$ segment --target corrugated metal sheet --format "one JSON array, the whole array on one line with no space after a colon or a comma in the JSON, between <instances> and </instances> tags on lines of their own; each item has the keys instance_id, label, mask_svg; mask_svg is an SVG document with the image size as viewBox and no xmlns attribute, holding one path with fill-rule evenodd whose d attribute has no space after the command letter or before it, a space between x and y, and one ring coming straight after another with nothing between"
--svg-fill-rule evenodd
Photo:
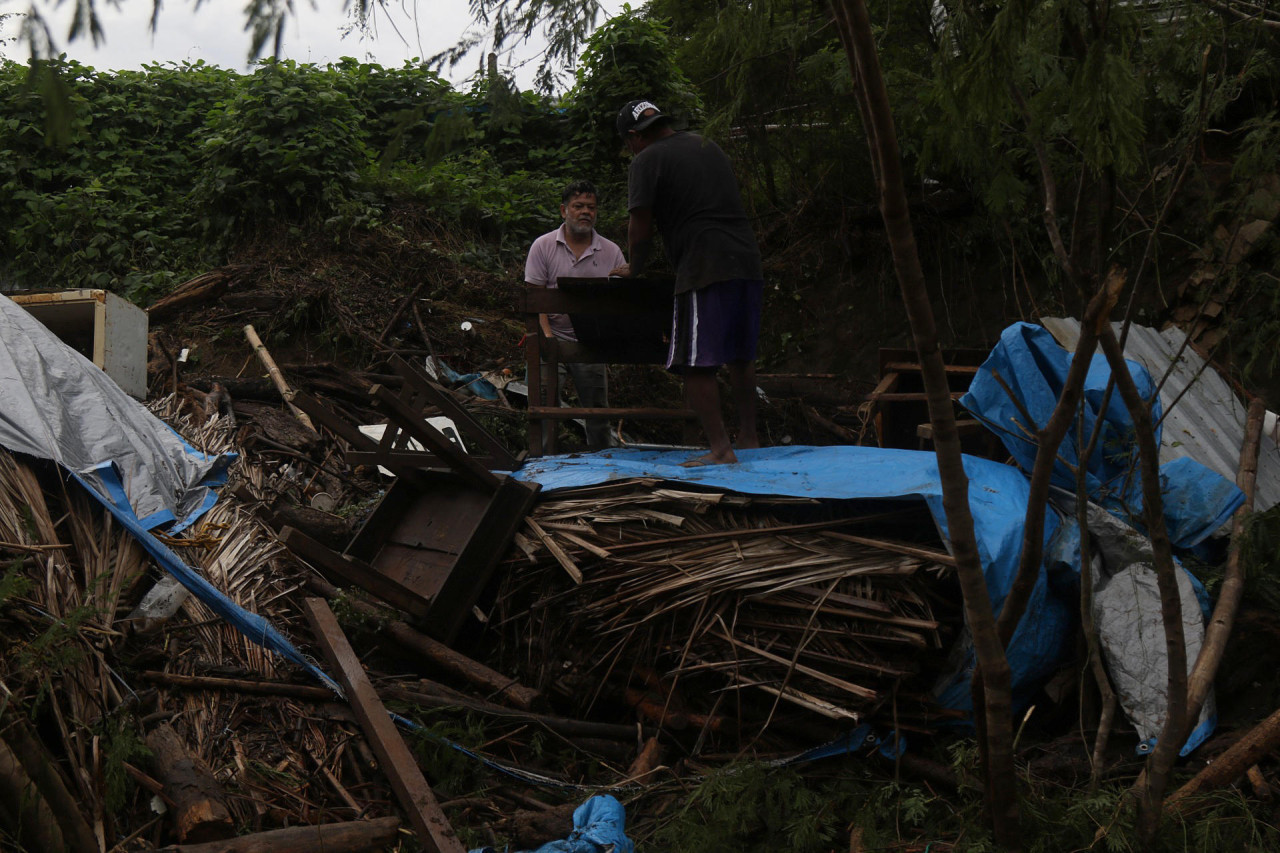
<instances>
[{"instance_id":1,"label":"corrugated metal sheet","mask_svg":"<svg viewBox=\"0 0 1280 853\"><path fill-rule=\"evenodd\" d=\"M1132 325L1125 345L1125 357L1143 365L1158 383L1164 378L1160 393L1162 407L1165 413L1162 429L1161 463L1186 455L1234 482L1238 468L1247 408L1216 370L1210 366L1189 346L1183 347L1185 333L1173 326L1161 333L1149 327ZM1264 434L1261 444L1254 509L1263 510L1280 502L1280 449L1273 439ZM1079 333L1079 321L1071 318L1042 318L1042 324L1064 348L1074 351ZM1121 324L1114 324L1118 335Z\"/></svg>"}]
</instances>

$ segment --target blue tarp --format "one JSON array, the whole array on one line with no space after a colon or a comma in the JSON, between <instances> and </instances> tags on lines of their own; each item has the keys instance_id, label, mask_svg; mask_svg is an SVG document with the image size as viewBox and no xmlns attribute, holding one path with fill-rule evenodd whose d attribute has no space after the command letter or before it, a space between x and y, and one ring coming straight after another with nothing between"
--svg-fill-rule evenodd
<instances>
[{"instance_id":1,"label":"blue tarp","mask_svg":"<svg viewBox=\"0 0 1280 853\"><path fill-rule=\"evenodd\" d=\"M19 453L56 462L121 522L159 564L211 610L256 643L285 656L336 689L337 685L316 667L264 618L239 607L150 533L163 526L172 534L192 524L218 500L214 488L223 484L235 454L207 455L192 448L171 428L122 391L109 377L7 297L0 296L0 433L0 445Z\"/></svg>"},{"instance_id":2,"label":"blue tarp","mask_svg":"<svg viewBox=\"0 0 1280 853\"><path fill-rule=\"evenodd\" d=\"M1035 433L1048 421L1065 382L1072 358L1043 327L1019 322L1007 328L962 399L960 404L998 434L1008 451L1025 471L1031 471L1036 453ZM1117 389L1113 392L1104 413L1102 403L1111 372L1103 354L1093 356L1087 375L1084 396L1083 428L1086 440L1100 421L1102 434L1085 469L1089 499L1142 531L1143 498L1137 448L1133 438L1134 425ZM1232 483L1196 461L1184 457L1160 468L1165 518L1171 540L1177 548L1192 548L1224 524L1243 501L1243 493ZM1076 477L1069 466L1077 465L1079 420L1073 420L1069 433L1059 449L1052 484L1074 494ZM1130 360L1129 370L1142 397L1151 401L1152 419L1158 424L1161 408L1154 381L1142 366Z\"/></svg>"},{"instance_id":3,"label":"blue tarp","mask_svg":"<svg viewBox=\"0 0 1280 853\"><path fill-rule=\"evenodd\" d=\"M690 451L615 450L541 458L528 463L513 476L540 484L544 492L633 478L654 478L752 494L832 499L923 499L945 537L946 521L936 460L932 452L844 446L840 447L781 447L738 451L739 464L683 468ZM1040 328L1018 323L1006 331L962 402L1000 432L1015 459L1029 471L1034 457L1033 428L1021 422L1024 408L1039 425L1047 420L1064 381L1070 357ZM1078 611L1079 534L1074 521L1049 510L1045 522L1045 560L1023 617L1008 649L1015 703L1025 708L1034 691L1068 654ZM977 544L994 610L999 613L1017 570L1029 491L1028 479L1017 467L965 455L963 464L970 480L969 496ZM1133 476L1132 422L1116 394L1104 414L1098 410L1109 373L1104 362L1092 365L1086 392L1086 429L1102 418L1103 440L1088 473L1092 497L1126 518L1141 512L1140 485ZM1223 524L1243 499L1237 487L1197 463L1181 459L1162 468L1162 482L1171 537L1181 547L1194 546ZM954 674L935 687L942 705L965 712L971 708L968 675L973 665L972 649L962 649ZM1140 389L1149 395L1155 387L1140 366L1130 365ZM1072 491L1075 482L1061 462L1054 483ZM997 370L1019 399L1017 406L991 374ZM1073 462L1070 436L1061 454Z\"/></svg>"},{"instance_id":4,"label":"blue tarp","mask_svg":"<svg viewBox=\"0 0 1280 853\"><path fill-rule=\"evenodd\" d=\"M634 853L634 843L625 835L625 809L617 799L606 794L592 797L577 808L573 816L574 829L566 839L554 841L537 848L533 853ZM471 853L496 853L493 848L479 848Z\"/></svg>"}]
</instances>

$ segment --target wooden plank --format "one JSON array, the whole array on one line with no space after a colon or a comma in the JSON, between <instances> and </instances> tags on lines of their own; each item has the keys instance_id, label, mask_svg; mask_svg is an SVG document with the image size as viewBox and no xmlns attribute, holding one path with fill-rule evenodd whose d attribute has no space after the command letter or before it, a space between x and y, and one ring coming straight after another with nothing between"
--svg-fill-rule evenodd
<instances>
[{"instance_id":1,"label":"wooden plank","mask_svg":"<svg viewBox=\"0 0 1280 853\"><path fill-rule=\"evenodd\" d=\"M975 419L959 419L955 421L955 426L959 435L964 436L981 435L985 430L985 426L979 421ZM932 441L933 437L933 423L922 423L917 425L916 434L919 439Z\"/></svg>"},{"instance_id":2,"label":"wooden plank","mask_svg":"<svg viewBox=\"0 0 1280 853\"><path fill-rule=\"evenodd\" d=\"M899 384L901 378L899 373L891 372L882 377L876 387L866 396L869 398L879 398L881 395L889 393Z\"/></svg>"},{"instance_id":3,"label":"wooden plank","mask_svg":"<svg viewBox=\"0 0 1280 853\"><path fill-rule=\"evenodd\" d=\"M919 373L922 369L920 364L914 362L892 361L883 365L882 369L887 371ZM971 376L976 375L981 367L974 365L949 364L943 366L947 375L966 375Z\"/></svg>"},{"instance_id":4,"label":"wooden plank","mask_svg":"<svg viewBox=\"0 0 1280 853\"><path fill-rule=\"evenodd\" d=\"M354 712L400 803L404 808L424 847L433 853L463 853L464 849L447 819L410 751L394 725L332 612L322 598L308 597L303 602L303 610L329 663L336 672Z\"/></svg>"},{"instance_id":5,"label":"wooden plank","mask_svg":"<svg viewBox=\"0 0 1280 853\"><path fill-rule=\"evenodd\" d=\"M388 849L394 845L400 824L399 817L386 817L377 819L284 828L251 834L221 841L160 848L160 853L262 853L267 850L273 853L355 853Z\"/></svg>"},{"instance_id":6,"label":"wooden plank","mask_svg":"<svg viewBox=\"0 0 1280 853\"><path fill-rule=\"evenodd\" d=\"M396 355L391 362L393 370L404 379L405 385L434 406L444 415L452 419L462 435L479 447L483 448L487 456L486 464L490 469L512 471L519 467L519 461L512 454L472 417L470 413L447 392L432 382L427 373L416 365Z\"/></svg>"},{"instance_id":7,"label":"wooden plank","mask_svg":"<svg viewBox=\"0 0 1280 853\"><path fill-rule=\"evenodd\" d=\"M864 402L927 402L927 394L923 392L879 393L873 391L863 396ZM954 402L964 395L967 391L951 391L949 396ZM846 409L851 407L840 407Z\"/></svg>"},{"instance_id":8,"label":"wooden plank","mask_svg":"<svg viewBox=\"0 0 1280 853\"><path fill-rule=\"evenodd\" d=\"M422 420L417 411L390 389L382 385L375 385L370 390L370 395L381 409L403 430L419 440L432 453L448 461L450 468L458 473L467 475L484 485L495 488L499 485L498 477L459 448L441 432Z\"/></svg>"},{"instance_id":9,"label":"wooden plank","mask_svg":"<svg viewBox=\"0 0 1280 853\"><path fill-rule=\"evenodd\" d=\"M345 455L345 460L350 466L369 465L381 465L393 471L415 468L448 469L448 465L445 461L427 451L389 451L376 450L372 451L348 451Z\"/></svg>"},{"instance_id":10,"label":"wooden plank","mask_svg":"<svg viewBox=\"0 0 1280 853\"><path fill-rule=\"evenodd\" d=\"M293 403L317 422L348 442L354 448L362 450L373 450L379 444L375 439L360 432L357 426L340 414L334 411L306 392L298 392L294 394Z\"/></svg>"},{"instance_id":11,"label":"wooden plank","mask_svg":"<svg viewBox=\"0 0 1280 853\"><path fill-rule=\"evenodd\" d=\"M516 531L520 527L535 502L540 486L504 477L496 492L491 496L483 513L478 516L476 526L458 554L448 575L431 601L426 628L434 636L447 643L453 642L489 581L498 562L505 553Z\"/></svg>"}]
</instances>

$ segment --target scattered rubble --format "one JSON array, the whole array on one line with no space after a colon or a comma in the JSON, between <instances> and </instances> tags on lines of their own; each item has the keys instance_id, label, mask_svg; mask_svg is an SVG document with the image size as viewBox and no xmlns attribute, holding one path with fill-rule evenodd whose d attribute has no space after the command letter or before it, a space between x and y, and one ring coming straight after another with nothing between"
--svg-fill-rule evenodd
<instances>
[{"instance_id":1,"label":"scattered rubble","mask_svg":"<svg viewBox=\"0 0 1280 853\"><path fill-rule=\"evenodd\" d=\"M16 842L31 850L325 850L383 849L412 834L425 850L454 851L496 843L495 829L519 849L600 830L625 841L622 803L587 796L610 790L622 796L742 756L783 763L875 750L941 785L956 785L949 771L904 753L904 742L966 720L963 620L927 453L867 447L746 450L738 470L680 469L662 453L631 449L529 461L484 427L489 416L519 419L508 403L454 391L410 360L392 356L373 372L277 366L250 325L245 332L274 382L220 377L201 391L182 382L170 347L153 364L152 386L169 389L148 408L185 441L183 453L209 464L168 491L180 531L139 519L132 495L159 465L139 464L130 477L84 479L85 460L31 452L25 445L0 450L0 547L8 564L0 582L0 792L22 792L23 813L0 812ZM1024 477L1003 462L975 459L972 475L984 491L977 532L993 578L1016 563ZM858 417L865 430L893 403L911 366L900 353ZM1024 668L1029 686L1061 664L1053 627L1045 629ZM223 292L240 272L228 269L192 284L167 306ZM824 377L792 377L774 387L830 387ZM208 471L227 472L216 501L201 497L212 485ZM808 408L821 428L844 435L850 429ZM963 363L953 373L967 382L979 369Z\"/></svg>"}]
</instances>

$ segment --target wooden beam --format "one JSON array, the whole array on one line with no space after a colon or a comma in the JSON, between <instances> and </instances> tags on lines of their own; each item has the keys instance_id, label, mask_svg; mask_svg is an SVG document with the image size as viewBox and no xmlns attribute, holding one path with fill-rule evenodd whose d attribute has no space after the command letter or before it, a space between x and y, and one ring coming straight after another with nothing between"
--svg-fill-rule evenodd
<instances>
[{"instance_id":1,"label":"wooden beam","mask_svg":"<svg viewBox=\"0 0 1280 853\"><path fill-rule=\"evenodd\" d=\"M285 828L252 834L215 842L161 848L157 853L263 853L267 851L274 853L359 853L366 851L389 849L394 843L401 820L393 816L377 819Z\"/></svg>"},{"instance_id":2,"label":"wooden beam","mask_svg":"<svg viewBox=\"0 0 1280 853\"><path fill-rule=\"evenodd\" d=\"M489 697L498 699L525 710L542 704L540 694L536 690L521 684L517 680L496 671L424 634L402 621L394 620L387 623L387 631L393 640L430 661L439 669L484 690ZM327 598L333 598L339 593L338 589L319 576L306 579L307 588ZM347 603L360 613L375 619L384 619L388 612L358 599L352 597Z\"/></svg>"},{"instance_id":3,"label":"wooden beam","mask_svg":"<svg viewBox=\"0 0 1280 853\"><path fill-rule=\"evenodd\" d=\"M321 647L344 689L352 708L400 803L405 810L423 845L431 853L463 853L464 849L436 800L415 759L397 730L332 612L322 598L308 597L303 602L303 610Z\"/></svg>"}]
</instances>

